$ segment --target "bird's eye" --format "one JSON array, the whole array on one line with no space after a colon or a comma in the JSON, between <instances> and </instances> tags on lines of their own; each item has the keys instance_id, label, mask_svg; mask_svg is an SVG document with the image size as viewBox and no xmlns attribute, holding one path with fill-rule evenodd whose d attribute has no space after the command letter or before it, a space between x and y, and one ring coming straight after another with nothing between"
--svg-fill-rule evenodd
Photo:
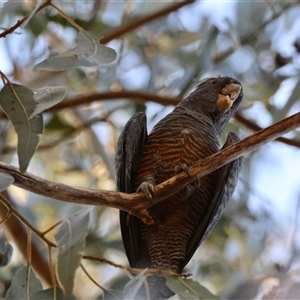
<instances>
[{"instance_id":1,"label":"bird's eye","mask_svg":"<svg viewBox=\"0 0 300 300\"><path fill-rule=\"evenodd\" d=\"M211 84L216 84L218 82L215 80L216 79L212 80Z\"/></svg>"}]
</instances>

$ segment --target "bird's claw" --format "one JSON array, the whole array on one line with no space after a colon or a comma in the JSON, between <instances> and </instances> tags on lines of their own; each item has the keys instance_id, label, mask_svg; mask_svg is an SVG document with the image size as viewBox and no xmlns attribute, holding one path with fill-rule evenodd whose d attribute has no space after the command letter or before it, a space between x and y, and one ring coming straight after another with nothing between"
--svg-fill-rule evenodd
<instances>
[{"instance_id":1,"label":"bird's claw","mask_svg":"<svg viewBox=\"0 0 300 300\"><path fill-rule=\"evenodd\" d=\"M154 194L154 186L151 184L145 181L146 182L140 183L142 184L138 187L137 192L142 192L148 200L152 203L152 199Z\"/></svg>"},{"instance_id":2,"label":"bird's claw","mask_svg":"<svg viewBox=\"0 0 300 300\"><path fill-rule=\"evenodd\" d=\"M154 185L146 181L145 181L141 183L137 190L137 192L140 192L144 194L145 196L151 203L153 206L153 202L152 200L154 193ZM139 211L135 214L144 224L149 226L150 225L154 224L154 222L147 209L143 208L145 209L137 210ZM130 222L130 218L129 216L129 220Z\"/></svg>"},{"instance_id":3,"label":"bird's claw","mask_svg":"<svg viewBox=\"0 0 300 300\"><path fill-rule=\"evenodd\" d=\"M189 178L190 176L188 169L189 169L187 165L188 164L183 163L179 166L175 166L175 173L177 174L184 171L188 174Z\"/></svg>"}]
</instances>

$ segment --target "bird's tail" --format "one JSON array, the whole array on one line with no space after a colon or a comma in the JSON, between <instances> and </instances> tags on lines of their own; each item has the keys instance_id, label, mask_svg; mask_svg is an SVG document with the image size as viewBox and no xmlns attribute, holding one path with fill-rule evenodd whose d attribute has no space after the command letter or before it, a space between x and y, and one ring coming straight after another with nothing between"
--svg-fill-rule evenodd
<instances>
[{"instance_id":1,"label":"bird's tail","mask_svg":"<svg viewBox=\"0 0 300 300\"><path fill-rule=\"evenodd\" d=\"M176 294L170 290L166 285L166 279L165 277L155 276L149 276L147 277L148 287L149 285L150 299L153 300L159 300L168 299L172 296ZM140 290L139 292L139 296L145 299L147 299L147 294L145 290L145 289L144 285Z\"/></svg>"}]
</instances>

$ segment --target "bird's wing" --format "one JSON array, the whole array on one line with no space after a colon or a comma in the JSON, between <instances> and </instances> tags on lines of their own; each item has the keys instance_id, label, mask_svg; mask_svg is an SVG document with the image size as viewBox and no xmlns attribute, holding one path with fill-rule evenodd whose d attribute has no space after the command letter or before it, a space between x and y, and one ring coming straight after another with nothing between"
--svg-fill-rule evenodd
<instances>
[{"instance_id":1,"label":"bird's wing","mask_svg":"<svg viewBox=\"0 0 300 300\"><path fill-rule=\"evenodd\" d=\"M142 111L134 115L127 123L118 140L115 159L116 181L118 191L128 193L133 193L136 189L135 185L136 177L139 165L139 160L143 151L147 138L147 120L146 116ZM122 237L127 257L131 266L135 266L138 259L141 254L143 247L137 224L138 220L135 216L130 216L129 225L128 222L128 212L124 211L120 211L120 222Z\"/></svg>"},{"instance_id":2,"label":"bird's wing","mask_svg":"<svg viewBox=\"0 0 300 300\"><path fill-rule=\"evenodd\" d=\"M238 175L243 163L243 157L240 157L230 163L229 163L222 167L217 171L216 179L216 185L214 194L213 199L205 215L204 219L200 222L197 230L188 244L187 248L185 264L187 264L197 249L204 240L208 235L219 220L222 215L225 208L231 198L236 186L238 179ZM233 133L229 133L226 142L223 147L223 149L239 141L239 138Z\"/></svg>"}]
</instances>

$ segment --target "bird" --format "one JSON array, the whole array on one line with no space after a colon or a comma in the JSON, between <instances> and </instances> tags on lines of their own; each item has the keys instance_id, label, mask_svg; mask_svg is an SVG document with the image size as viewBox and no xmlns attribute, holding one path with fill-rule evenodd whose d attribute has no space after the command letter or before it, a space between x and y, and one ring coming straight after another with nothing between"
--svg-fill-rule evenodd
<instances>
[{"instance_id":1,"label":"bird","mask_svg":"<svg viewBox=\"0 0 300 300\"><path fill-rule=\"evenodd\" d=\"M220 147L220 139L228 122L238 108L242 100L243 92L242 84L236 79L224 76L203 79L193 91L176 106L174 110L158 122L150 133L147 132L147 119L144 112L139 112L132 116L125 126L117 142L115 159L116 185L118 191L128 193L141 192L145 194L146 198L151 199L154 187L181 172L186 170L196 162L209 156L239 141L238 136L232 132L228 134L225 144ZM238 175L243 163L242 156L203 177L198 177L190 184L161 202L154 205L148 210L153 221L153 225L145 224L138 218L126 211L120 211L120 224L123 243L130 266L134 268L151 268L171 271L180 275L197 249L211 231L220 218L235 189L238 179ZM158 276L149 281L150 299L166 299L175 294L165 285L166 279Z\"/></svg>"}]
</instances>

